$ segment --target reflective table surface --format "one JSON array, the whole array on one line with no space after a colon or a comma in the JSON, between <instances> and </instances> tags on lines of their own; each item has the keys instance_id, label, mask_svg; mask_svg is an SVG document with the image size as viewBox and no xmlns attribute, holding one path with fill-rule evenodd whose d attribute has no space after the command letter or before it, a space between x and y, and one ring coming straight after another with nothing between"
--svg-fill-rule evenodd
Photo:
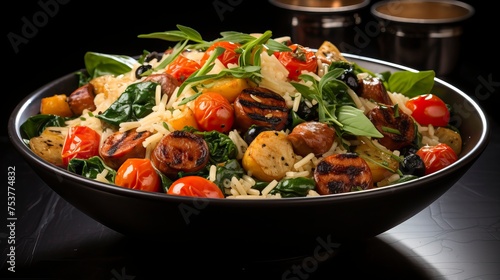
<instances>
[{"instance_id":1,"label":"reflective table surface","mask_svg":"<svg viewBox=\"0 0 500 280\"><path fill-rule=\"evenodd\" d=\"M3 181L8 181L7 174L9 167L15 167L15 220L3 218L5 225L0 232L1 263L0 275L2 279L148 279L158 275L168 278L174 275L183 275L187 277L212 277L240 279L333 279L339 276L360 277L374 279L500 279L500 200L499 175L500 127L496 121L491 121L490 143L482 155L465 175L443 195L422 211L401 224L371 239L352 244L321 244L324 250L320 253L311 247L311 255L295 255L291 252L290 257L268 258L263 250L259 256L238 257L200 250L195 243L185 247L170 240L171 247L157 247L154 240L168 240L168 236L145 236L131 239L104 226L87 216L66 202L43 183L12 147L7 137L1 137ZM14 251L8 241L14 238L15 242ZM5 198L5 187L1 196Z\"/></svg>"}]
</instances>

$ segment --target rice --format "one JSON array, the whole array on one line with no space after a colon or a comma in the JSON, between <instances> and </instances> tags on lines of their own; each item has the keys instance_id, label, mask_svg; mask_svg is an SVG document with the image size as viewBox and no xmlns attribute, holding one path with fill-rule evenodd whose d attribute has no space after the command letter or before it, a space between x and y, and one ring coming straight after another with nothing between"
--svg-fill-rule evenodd
<instances>
[{"instance_id":1,"label":"rice","mask_svg":"<svg viewBox=\"0 0 500 280\"><path fill-rule=\"evenodd\" d=\"M277 186L278 182L279 181L274 180L270 182L261 192L262 196L267 196L271 190L275 188Z\"/></svg>"},{"instance_id":2,"label":"rice","mask_svg":"<svg viewBox=\"0 0 500 280\"><path fill-rule=\"evenodd\" d=\"M294 87L287 81L288 74L288 70L284 67L274 55L270 55L265 51L260 54L261 60L261 73L263 78L259 86L269 89L283 96L287 93L291 93L296 91Z\"/></svg>"}]
</instances>

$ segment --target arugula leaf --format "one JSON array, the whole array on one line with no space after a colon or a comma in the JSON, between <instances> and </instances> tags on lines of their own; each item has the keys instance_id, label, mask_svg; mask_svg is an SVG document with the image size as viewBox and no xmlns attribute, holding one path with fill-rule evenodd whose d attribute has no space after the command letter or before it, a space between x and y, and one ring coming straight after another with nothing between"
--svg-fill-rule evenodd
<instances>
[{"instance_id":1,"label":"arugula leaf","mask_svg":"<svg viewBox=\"0 0 500 280\"><path fill-rule=\"evenodd\" d=\"M142 34L138 35L138 38L148 38L159 39L176 42L181 41L186 41L184 40L191 41L201 43L205 42L199 32L192 28L178 24L177 26L178 30L167 31L163 32L158 32L147 34Z\"/></svg>"},{"instance_id":2,"label":"arugula leaf","mask_svg":"<svg viewBox=\"0 0 500 280\"><path fill-rule=\"evenodd\" d=\"M175 45L171 54L166 57L159 65L155 67L155 71L160 70L164 68L168 65L179 55L183 52L187 45L188 41L189 40L185 40L185 41L180 42ZM149 73L145 73L145 75L151 74ZM148 71L146 72L152 72L152 70Z\"/></svg>"}]
</instances>

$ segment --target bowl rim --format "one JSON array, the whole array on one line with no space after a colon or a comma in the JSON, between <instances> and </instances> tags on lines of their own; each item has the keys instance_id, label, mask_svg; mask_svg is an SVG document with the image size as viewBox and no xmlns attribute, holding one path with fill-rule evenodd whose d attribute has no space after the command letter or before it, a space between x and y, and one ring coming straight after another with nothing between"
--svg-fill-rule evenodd
<instances>
[{"instance_id":1,"label":"bowl rim","mask_svg":"<svg viewBox=\"0 0 500 280\"><path fill-rule=\"evenodd\" d=\"M489 142L490 128L489 120L479 105L469 96L454 86L438 78L434 78L436 82L456 92L469 102L478 114L484 128L479 137L477 143L467 154L463 155L453 164L432 174L423 176L411 181L355 192L319 196L315 197L271 198L239 199L203 198L169 195L159 192L152 192L130 189L111 184L89 179L47 162L35 155L23 141L20 132L21 114L42 92L70 76L74 76L75 71L50 82L36 90L27 96L15 107L8 120L8 132L9 140L15 148L31 165L35 164L50 172L55 173L61 181L65 179L72 181L76 181L80 184L98 191L123 196L158 201L170 201L180 203L191 203L202 200L219 205L224 205L234 207L242 207L262 205L271 205L275 207L285 206L291 204L326 203L342 200L362 199L368 196L383 196L410 188L416 187L421 184L430 183L436 179L444 178L459 168L473 163L485 149ZM343 53L344 57L377 64L403 70L418 72L414 69L394 63L373 58Z\"/></svg>"},{"instance_id":2,"label":"bowl rim","mask_svg":"<svg viewBox=\"0 0 500 280\"><path fill-rule=\"evenodd\" d=\"M414 23L421 24L449 24L461 22L467 20L475 14L475 10L473 6L467 3L460 1L456 0L452 1L446 0L406 0L402 2L406 3L420 3L425 2L440 3L453 6L460 7L468 11L465 15L459 17L455 17L439 19L423 19L402 17L385 14L378 11L377 8L392 3L401 3L401 1L389 0L385 0L373 4L370 8L370 11L373 16L381 20L396 22L404 24L410 24Z\"/></svg>"},{"instance_id":3,"label":"bowl rim","mask_svg":"<svg viewBox=\"0 0 500 280\"><path fill-rule=\"evenodd\" d=\"M337 13L355 11L360 9L368 5L372 0L359 0L357 4L343 6L339 7L326 7L310 6L298 5L283 3L287 1L273 0L269 0L270 3L278 7L291 11L301 12L318 13L329 13L333 14Z\"/></svg>"}]
</instances>

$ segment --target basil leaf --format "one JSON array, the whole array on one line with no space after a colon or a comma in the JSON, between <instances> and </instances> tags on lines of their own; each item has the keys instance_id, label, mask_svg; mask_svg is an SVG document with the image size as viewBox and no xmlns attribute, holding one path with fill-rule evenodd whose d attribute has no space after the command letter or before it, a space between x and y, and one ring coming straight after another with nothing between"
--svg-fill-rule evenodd
<instances>
[{"instance_id":1,"label":"basil leaf","mask_svg":"<svg viewBox=\"0 0 500 280\"><path fill-rule=\"evenodd\" d=\"M84 56L85 67L91 78L95 78L101 76L110 74L115 76L129 72L133 68L134 64L138 63L137 60L131 57L123 55L114 55L92 52L87 52Z\"/></svg>"},{"instance_id":2,"label":"basil leaf","mask_svg":"<svg viewBox=\"0 0 500 280\"><path fill-rule=\"evenodd\" d=\"M338 109L338 119L343 125L342 129L345 131L358 136L365 136L378 138L382 138L383 136L375 127L371 121L367 118L363 111L354 107L350 106L339 106Z\"/></svg>"},{"instance_id":3,"label":"basil leaf","mask_svg":"<svg viewBox=\"0 0 500 280\"><path fill-rule=\"evenodd\" d=\"M420 95L429 93L432 89L434 85L435 72L432 69L427 71L414 72L406 71L400 71L392 73L389 78L387 82L388 91L393 92L400 93L410 98Z\"/></svg>"}]
</instances>

